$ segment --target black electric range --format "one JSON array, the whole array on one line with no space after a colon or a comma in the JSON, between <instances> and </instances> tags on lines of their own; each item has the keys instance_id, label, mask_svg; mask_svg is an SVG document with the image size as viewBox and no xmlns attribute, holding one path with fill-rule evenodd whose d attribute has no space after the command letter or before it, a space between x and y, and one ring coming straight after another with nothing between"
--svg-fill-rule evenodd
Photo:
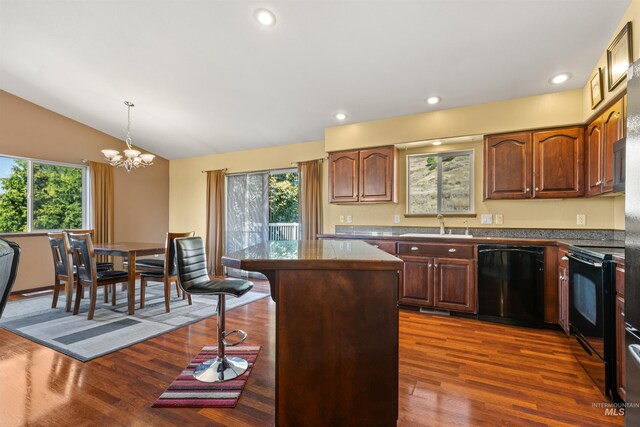
<instances>
[{"instance_id":1,"label":"black electric range","mask_svg":"<svg viewBox=\"0 0 640 427\"><path fill-rule=\"evenodd\" d=\"M620 399L617 393L616 379L615 293L615 268L612 261L613 254L624 253L624 248L616 247L580 246L574 245L569 247L568 257L569 261L569 316L574 355L604 395L615 401Z\"/></svg>"}]
</instances>

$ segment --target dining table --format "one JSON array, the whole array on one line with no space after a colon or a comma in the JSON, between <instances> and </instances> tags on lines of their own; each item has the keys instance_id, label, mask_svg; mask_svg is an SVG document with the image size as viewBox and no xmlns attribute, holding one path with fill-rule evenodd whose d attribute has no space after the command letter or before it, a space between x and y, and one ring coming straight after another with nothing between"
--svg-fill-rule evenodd
<instances>
[{"instance_id":1,"label":"dining table","mask_svg":"<svg viewBox=\"0 0 640 427\"><path fill-rule=\"evenodd\" d=\"M94 243L94 252L99 255L118 257L122 257L123 259L128 261L127 272L128 270L128 285L127 289L128 295L128 311L131 316L135 313L135 292L136 270L136 258L139 256L145 256L162 254L166 253L164 243L130 242L119 242L117 243Z\"/></svg>"}]
</instances>

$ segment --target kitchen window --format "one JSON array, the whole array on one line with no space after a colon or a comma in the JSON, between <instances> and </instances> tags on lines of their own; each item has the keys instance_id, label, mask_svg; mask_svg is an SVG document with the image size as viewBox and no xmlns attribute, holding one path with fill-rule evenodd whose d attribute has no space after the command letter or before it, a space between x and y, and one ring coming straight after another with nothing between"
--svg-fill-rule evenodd
<instances>
[{"instance_id":1,"label":"kitchen window","mask_svg":"<svg viewBox=\"0 0 640 427\"><path fill-rule=\"evenodd\" d=\"M87 220L87 196L86 187L88 167L6 156L0 156L0 233L40 232L74 228L86 228Z\"/></svg>"},{"instance_id":2,"label":"kitchen window","mask_svg":"<svg viewBox=\"0 0 640 427\"><path fill-rule=\"evenodd\" d=\"M418 154L407 156L407 215L463 214L474 214L473 181L473 150L468 151Z\"/></svg>"}]
</instances>

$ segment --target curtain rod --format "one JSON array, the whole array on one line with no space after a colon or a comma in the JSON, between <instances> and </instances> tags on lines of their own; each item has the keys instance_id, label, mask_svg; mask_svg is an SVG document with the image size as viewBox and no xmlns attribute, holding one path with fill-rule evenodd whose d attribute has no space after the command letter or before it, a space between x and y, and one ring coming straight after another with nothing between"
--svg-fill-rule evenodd
<instances>
[{"instance_id":1,"label":"curtain rod","mask_svg":"<svg viewBox=\"0 0 640 427\"><path fill-rule=\"evenodd\" d=\"M295 162L291 162L291 165L298 165L299 163L308 162L309 162L318 160L322 162L328 157L322 157L324 158L313 159L301 161Z\"/></svg>"},{"instance_id":2,"label":"curtain rod","mask_svg":"<svg viewBox=\"0 0 640 427\"><path fill-rule=\"evenodd\" d=\"M221 171L225 172L229 169L225 168L222 168L224 169L210 170L202 170L201 173L211 172L219 170L223 170Z\"/></svg>"}]
</instances>

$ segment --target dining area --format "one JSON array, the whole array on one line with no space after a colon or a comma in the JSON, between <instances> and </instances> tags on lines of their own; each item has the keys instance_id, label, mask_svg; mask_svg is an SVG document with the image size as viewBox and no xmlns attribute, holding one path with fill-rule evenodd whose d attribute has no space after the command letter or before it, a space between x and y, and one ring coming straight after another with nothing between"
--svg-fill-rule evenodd
<instances>
[{"instance_id":1,"label":"dining area","mask_svg":"<svg viewBox=\"0 0 640 427\"><path fill-rule=\"evenodd\" d=\"M59 295L62 289L66 298L65 311L70 312L75 291L75 303L72 314L77 315L85 289L89 289L90 307L87 315L89 320L93 319L97 298L97 289L102 287L105 304L111 297L111 304L116 306L116 285L120 284L126 292L128 315L135 315L136 303L136 280L140 279L139 296L139 308L143 309L145 305L145 289L150 282L161 282L164 286L165 312L170 313L171 285L174 284L177 296L187 300L191 305L191 296L181 290L178 284L174 258L175 254L173 243L176 238L189 237L193 236L195 232L172 233L167 231L165 243L137 242L94 243L94 229L66 230L47 234L51 248L55 273L52 308L56 308ZM114 269L114 259L119 259L123 269ZM108 257L113 261L104 261Z\"/></svg>"}]
</instances>

